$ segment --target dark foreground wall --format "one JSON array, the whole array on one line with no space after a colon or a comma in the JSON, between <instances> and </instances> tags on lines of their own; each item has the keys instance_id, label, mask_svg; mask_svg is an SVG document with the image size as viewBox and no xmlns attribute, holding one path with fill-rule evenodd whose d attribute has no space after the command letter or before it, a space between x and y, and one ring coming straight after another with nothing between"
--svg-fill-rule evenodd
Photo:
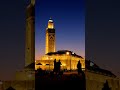
<instances>
[{"instance_id":1,"label":"dark foreground wall","mask_svg":"<svg viewBox=\"0 0 120 90\"><path fill-rule=\"evenodd\" d=\"M54 75L52 76L48 75L44 76L36 77L35 83L36 87L35 85L36 90L70 90L68 89L73 90L71 89L76 90L86 90L85 87L85 78L84 78L80 75L75 74L72 74L68 75L60 75L62 76L58 75Z\"/></svg>"}]
</instances>

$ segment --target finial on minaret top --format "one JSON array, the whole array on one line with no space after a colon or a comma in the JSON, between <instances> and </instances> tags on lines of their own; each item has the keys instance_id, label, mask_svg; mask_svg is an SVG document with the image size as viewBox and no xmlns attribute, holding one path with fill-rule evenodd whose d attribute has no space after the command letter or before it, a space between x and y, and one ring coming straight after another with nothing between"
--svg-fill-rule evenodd
<instances>
[{"instance_id":1,"label":"finial on minaret top","mask_svg":"<svg viewBox=\"0 0 120 90\"><path fill-rule=\"evenodd\" d=\"M47 22L53 22L52 18L50 17L49 21Z\"/></svg>"},{"instance_id":2,"label":"finial on minaret top","mask_svg":"<svg viewBox=\"0 0 120 90\"><path fill-rule=\"evenodd\" d=\"M48 22L48 27L49 29L53 29L54 28L54 24L52 19L51 16Z\"/></svg>"}]
</instances>

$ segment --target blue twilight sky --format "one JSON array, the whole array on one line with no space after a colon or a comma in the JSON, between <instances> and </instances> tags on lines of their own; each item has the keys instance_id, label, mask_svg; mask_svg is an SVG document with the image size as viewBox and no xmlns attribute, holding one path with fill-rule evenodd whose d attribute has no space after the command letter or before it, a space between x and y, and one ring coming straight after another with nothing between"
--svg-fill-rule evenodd
<instances>
[{"instance_id":1,"label":"blue twilight sky","mask_svg":"<svg viewBox=\"0 0 120 90\"><path fill-rule=\"evenodd\" d=\"M84 0L49 0L36 0L36 4L35 19L35 27L36 33L35 39L36 37L35 45L36 49L35 50L36 55L36 59L39 59L41 55L44 55L45 51L45 33L49 18L52 17L52 19L53 19L56 31L56 50L60 50L67 49L72 51L79 55L83 56L84 58L85 54L85 4Z\"/></svg>"}]
</instances>

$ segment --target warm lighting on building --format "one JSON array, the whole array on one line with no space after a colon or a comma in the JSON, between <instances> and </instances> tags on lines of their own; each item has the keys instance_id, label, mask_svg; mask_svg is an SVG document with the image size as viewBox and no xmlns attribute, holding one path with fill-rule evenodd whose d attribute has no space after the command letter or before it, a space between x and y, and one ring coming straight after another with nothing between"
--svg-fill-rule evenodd
<instances>
[{"instance_id":1,"label":"warm lighting on building","mask_svg":"<svg viewBox=\"0 0 120 90\"><path fill-rule=\"evenodd\" d=\"M72 54L75 54L73 51Z\"/></svg>"},{"instance_id":2,"label":"warm lighting on building","mask_svg":"<svg viewBox=\"0 0 120 90\"><path fill-rule=\"evenodd\" d=\"M66 64L62 64L62 66L66 66Z\"/></svg>"},{"instance_id":3,"label":"warm lighting on building","mask_svg":"<svg viewBox=\"0 0 120 90\"><path fill-rule=\"evenodd\" d=\"M45 47L45 54L49 53L50 52L55 52L56 50L56 43L55 32L53 20L50 18L48 22L48 25L46 29L46 34Z\"/></svg>"},{"instance_id":4,"label":"warm lighting on building","mask_svg":"<svg viewBox=\"0 0 120 90\"><path fill-rule=\"evenodd\" d=\"M54 24L52 19L51 18L48 22L48 28L50 29L54 29Z\"/></svg>"},{"instance_id":5,"label":"warm lighting on building","mask_svg":"<svg viewBox=\"0 0 120 90\"><path fill-rule=\"evenodd\" d=\"M42 65L45 66L44 62Z\"/></svg>"},{"instance_id":6,"label":"warm lighting on building","mask_svg":"<svg viewBox=\"0 0 120 90\"><path fill-rule=\"evenodd\" d=\"M80 62L83 69L82 70L86 69L85 68L85 59L78 55L74 54L69 54L72 52L68 51L61 51L63 52L62 55L60 50L58 53L57 51L55 55L55 51L52 55L52 53L49 55L45 55L40 58L39 62L43 64L44 62L45 66L43 65L41 65L41 69L42 67L45 71L46 70L48 69L49 71L49 67L47 66L46 65L46 64L50 64L50 70L52 70L53 70L54 66L54 61L56 58L57 63L60 59L61 63L61 69L71 70L69 69L74 70L78 69L77 68L77 64L80 59Z\"/></svg>"},{"instance_id":7,"label":"warm lighting on building","mask_svg":"<svg viewBox=\"0 0 120 90\"><path fill-rule=\"evenodd\" d=\"M54 58L50 57L46 57L47 60L52 60Z\"/></svg>"},{"instance_id":8,"label":"warm lighting on building","mask_svg":"<svg viewBox=\"0 0 120 90\"><path fill-rule=\"evenodd\" d=\"M67 55L71 54L69 53L71 52L66 52Z\"/></svg>"}]
</instances>

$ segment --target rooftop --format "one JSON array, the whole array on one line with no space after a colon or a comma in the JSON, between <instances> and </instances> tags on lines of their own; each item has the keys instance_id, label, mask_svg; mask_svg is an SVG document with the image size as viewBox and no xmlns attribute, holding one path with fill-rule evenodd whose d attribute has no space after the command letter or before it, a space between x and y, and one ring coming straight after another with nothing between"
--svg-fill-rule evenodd
<instances>
[{"instance_id":1,"label":"rooftop","mask_svg":"<svg viewBox=\"0 0 120 90\"><path fill-rule=\"evenodd\" d=\"M117 76L111 72L111 71L103 69L97 65L93 62L89 60L85 60L85 66L86 64L85 68L86 66L86 70L97 73L99 73L110 76L115 77ZM92 63L92 64L91 65L91 63Z\"/></svg>"},{"instance_id":2,"label":"rooftop","mask_svg":"<svg viewBox=\"0 0 120 90\"><path fill-rule=\"evenodd\" d=\"M67 50L59 50L56 52L50 52L45 55L58 55L67 54L68 53L70 55L78 57L83 59L83 57L79 55L78 55L75 53L71 51Z\"/></svg>"}]
</instances>

